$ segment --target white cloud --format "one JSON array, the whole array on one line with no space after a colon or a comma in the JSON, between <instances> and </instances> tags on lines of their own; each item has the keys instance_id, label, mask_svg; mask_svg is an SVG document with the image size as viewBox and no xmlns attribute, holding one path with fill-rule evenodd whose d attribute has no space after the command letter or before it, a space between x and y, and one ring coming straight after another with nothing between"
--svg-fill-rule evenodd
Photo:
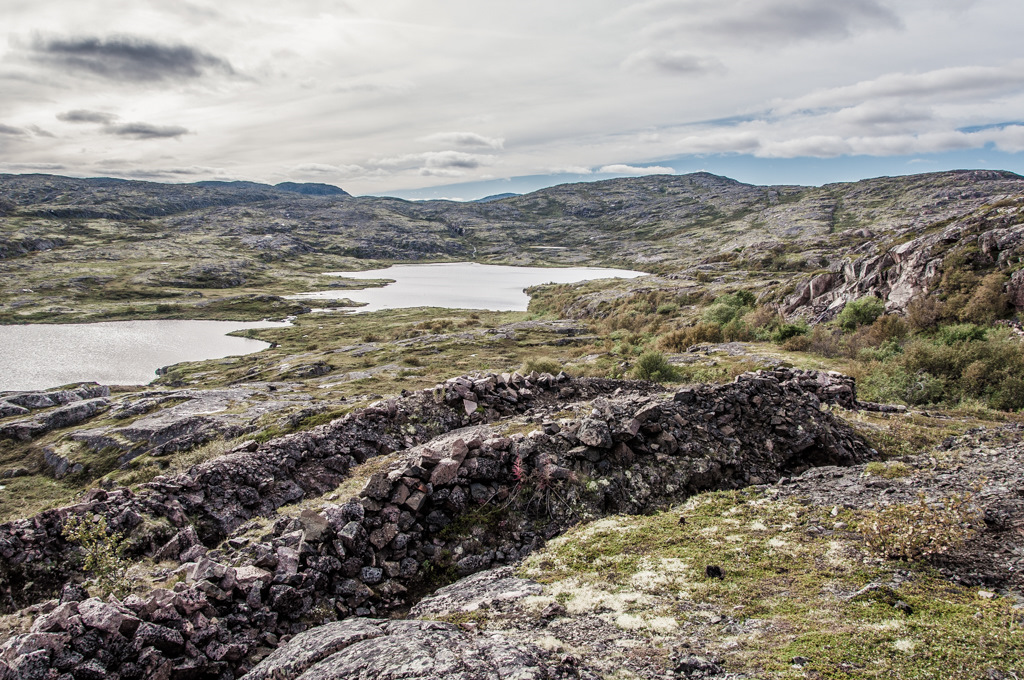
<instances>
[{"instance_id":1,"label":"white cloud","mask_svg":"<svg viewBox=\"0 0 1024 680\"><path fill-rule=\"evenodd\" d=\"M661 174L675 174L674 169L670 167L658 166L642 167L623 164L604 165L594 172L598 174L610 174L634 176L639 176Z\"/></svg>"}]
</instances>

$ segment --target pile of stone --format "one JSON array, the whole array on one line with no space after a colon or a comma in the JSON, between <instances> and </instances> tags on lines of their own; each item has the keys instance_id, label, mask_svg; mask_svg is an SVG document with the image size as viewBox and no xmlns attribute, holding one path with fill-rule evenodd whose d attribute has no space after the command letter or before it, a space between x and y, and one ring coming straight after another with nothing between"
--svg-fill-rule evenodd
<instances>
[{"instance_id":1,"label":"pile of stone","mask_svg":"<svg viewBox=\"0 0 1024 680\"><path fill-rule=\"evenodd\" d=\"M742 375L733 384L700 386L662 395L614 392L612 381L597 383L546 376L519 381L499 376L454 379L431 393L463 420L514 407L536 391L560 392L559 410L597 390L606 395L577 403L576 417L541 418L535 431L506 435L502 426L479 424L410 448L387 468L368 477L358 497L277 520L269 534L256 538L245 533L231 534L220 548L208 552L200 525L179 514L180 532L157 551L158 558L182 560L173 589L101 603L109 616L85 618L66 601L47 604L61 615L40 617L31 635L12 638L0 651L15 677L32 677L28 667L89 678L91 672L150 678L168 663L173 672L225 678L244 671L282 641L305 630L311 621L376 616L414 603L414 594L461 576L516 561L568 526L608 514L650 512L703 490L762 483L818 465L848 465L872 458L874 450L820 405L853 399L851 380L825 374L785 371ZM284 498L252 484L255 473L242 470L237 457L233 466L211 465L190 477L212 486L211 470L234 470L217 482L220 488L254 488L261 498ZM247 453L241 460L259 465L257 454L296 450L279 442ZM169 500L164 509L198 508L203 499L181 497ZM374 416L393 422L397 411L382 403ZM298 462L287 457L278 471L294 475ZM66 647L80 656L61 655Z\"/></svg>"},{"instance_id":2,"label":"pile of stone","mask_svg":"<svg viewBox=\"0 0 1024 680\"><path fill-rule=\"evenodd\" d=\"M36 602L42 594L53 593L77 572L61 534L64 518L70 515L102 515L113 530L131 534L132 555L151 554L178 530L193 526L202 543L215 544L247 520L273 513L278 507L324 493L346 479L350 468L374 456L400 451L466 425L482 422L487 412L468 414L461 402L451 407L460 388L484 405L495 399L500 378L505 395L515 394L514 412L522 413L541 403L553 403L567 383L575 384L569 391L585 395L608 393L623 388L654 390L654 385L589 379L570 381L566 375L557 376L525 375L492 376L494 387L475 386L466 391L463 384L473 385L478 378L455 378L442 385L361 408L333 422L261 444L249 441L228 454L173 476L156 478L136 495L128 489L90 491L79 504L0 525L0 555L6 566L0 574L0 611L7 611ZM41 408L64 401L72 405L94 397L93 392L109 394L107 387L83 386L73 391L17 394L10 398ZM57 469L73 472L74 461L52 459Z\"/></svg>"}]
</instances>

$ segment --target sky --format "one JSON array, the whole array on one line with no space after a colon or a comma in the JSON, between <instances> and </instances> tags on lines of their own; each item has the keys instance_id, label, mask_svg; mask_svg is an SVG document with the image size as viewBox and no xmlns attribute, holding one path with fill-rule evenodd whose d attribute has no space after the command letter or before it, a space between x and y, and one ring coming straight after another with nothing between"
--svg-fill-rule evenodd
<instances>
[{"instance_id":1,"label":"sky","mask_svg":"<svg viewBox=\"0 0 1024 680\"><path fill-rule=\"evenodd\" d=\"M815 184L956 168L995 168L1024 173L1024 7L1019 0L523 0L513 2L447 0L0 0L0 172L120 177L170 182L225 180L322 182L340 185L351 193L465 200L502 192L523 192L561 182L703 170L758 184Z\"/></svg>"}]
</instances>

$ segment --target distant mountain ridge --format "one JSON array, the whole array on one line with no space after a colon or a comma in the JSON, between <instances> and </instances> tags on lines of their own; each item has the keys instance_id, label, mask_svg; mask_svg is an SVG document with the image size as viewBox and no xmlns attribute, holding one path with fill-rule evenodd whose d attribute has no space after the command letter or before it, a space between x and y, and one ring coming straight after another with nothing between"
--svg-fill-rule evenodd
<instances>
[{"instance_id":1,"label":"distant mountain ridge","mask_svg":"<svg viewBox=\"0 0 1024 680\"><path fill-rule=\"evenodd\" d=\"M824 313L849 295L898 291L900 301L924 285L920 271L934 271L938 264L908 264L905 251L890 251L912 241L931 251L929 263L943 252L941 232L963 222L971 239L986 228L1015 229L1018 203L1024 207L1024 177L1004 171L961 170L809 187L752 185L707 173L635 177L554 186L527 194L477 202L413 201L384 197L354 197L332 185L285 183L274 186L252 182L207 182L176 184L106 179L79 179L48 175L0 175L0 260L47 263L44 282L42 268L4 266L10 293L0 298L25 308L16 290L76 286L107 295L164 297L169 289L203 288L213 272L231 272L216 279L224 288L261 281L261 287L325 267L357 268L361 261L459 260L545 266L604 265L643 270L685 280L734 282L788 299L787 313ZM116 283L80 283L100 272ZM866 271L878 284L860 285ZM816 276L815 286L801 287Z\"/></svg>"}]
</instances>

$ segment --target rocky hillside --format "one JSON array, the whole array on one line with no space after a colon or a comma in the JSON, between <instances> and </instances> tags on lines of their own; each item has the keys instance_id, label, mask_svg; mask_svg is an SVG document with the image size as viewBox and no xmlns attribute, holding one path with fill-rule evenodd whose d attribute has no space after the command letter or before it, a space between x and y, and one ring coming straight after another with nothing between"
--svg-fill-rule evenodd
<instances>
[{"instance_id":1,"label":"rocky hillside","mask_svg":"<svg viewBox=\"0 0 1024 680\"><path fill-rule=\"evenodd\" d=\"M419 678L500 679L1019 677L1024 657L1024 485L1020 411L1024 406L1024 334L1017 313L1024 305L1024 179L1009 173L963 171L817 187L756 187L702 173L570 185L470 204L350 197L335 186L212 182L178 185L36 176L0 176L0 319L7 322L142 318L247 318L309 311L280 295L328 286L320 272L397 260L438 259L541 264L603 264L646 269L650 277L534 288L530 313L413 309L354 315L303 313L288 327L245 332L273 345L251 355L164 367L150 386L68 385L42 391L0 393L0 680Z\"/></svg>"},{"instance_id":2,"label":"rocky hillside","mask_svg":"<svg viewBox=\"0 0 1024 680\"><path fill-rule=\"evenodd\" d=\"M1024 179L1009 172L960 171L828 185L818 188L789 186L759 187L704 173L624 179L561 186L487 202L411 201L368 197L355 198L311 185L272 186L241 182L173 185L115 180L81 180L42 175L0 176L0 251L6 284L0 292L0 317L10 321L50 320L94 314L116 317L125 302L186 308L194 317L227 313L207 299L199 309L189 297L200 291L213 301L242 294L291 292L327 284L316 276L324 270L366 267L369 261L438 259L527 264L608 264L648 270L679 279L737 277L784 298L788 313L819 313L835 301L866 292L892 292L892 305L902 305L938 271L935 262L956 238L972 239L989 228L1010 230L1002 239L987 244L986 256L1003 251L1002 264L1015 263L1016 206L1024 193ZM157 314L154 308L132 310L137 317Z\"/></svg>"}]
</instances>

